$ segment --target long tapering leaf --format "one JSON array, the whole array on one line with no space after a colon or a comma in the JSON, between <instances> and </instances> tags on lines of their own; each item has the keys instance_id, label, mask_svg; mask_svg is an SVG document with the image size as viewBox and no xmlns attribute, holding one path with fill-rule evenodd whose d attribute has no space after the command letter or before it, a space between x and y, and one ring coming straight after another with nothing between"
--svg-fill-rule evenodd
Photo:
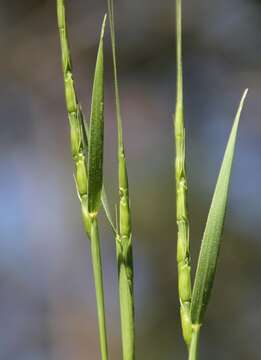
<instances>
[{"instance_id":1,"label":"long tapering leaf","mask_svg":"<svg viewBox=\"0 0 261 360\"><path fill-rule=\"evenodd\" d=\"M103 186L101 196L101 200L104 211L107 219L112 229L114 234L116 233L116 228L111 212L108 200L107 195L104 184ZM82 130L83 128L83 133L84 145L86 153L87 153L88 145L88 133L89 133L87 124L84 120L83 123L83 125Z\"/></svg>"},{"instance_id":2,"label":"long tapering leaf","mask_svg":"<svg viewBox=\"0 0 261 360\"><path fill-rule=\"evenodd\" d=\"M203 319L210 295L214 279L216 267L219 251L227 201L230 177L233 160L238 127L241 113L245 99L248 91L246 90L241 100L232 129L230 134L222 164L218 178L215 190L209 212L204 234L201 247L196 274L192 295L191 312L192 324L202 324Z\"/></svg>"},{"instance_id":3,"label":"long tapering leaf","mask_svg":"<svg viewBox=\"0 0 261 360\"><path fill-rule=\"evenodd\" d=\"M96 213L98 212L101 200L102 185L103 179L103 148L104 126L104 71L103 48L103 40L106 21L106 15L105 15L102 28L100 40L95 71L93 88L89 135L89 146L88 169L88 209L89 213Z\"/></svg>"}]
</instances>

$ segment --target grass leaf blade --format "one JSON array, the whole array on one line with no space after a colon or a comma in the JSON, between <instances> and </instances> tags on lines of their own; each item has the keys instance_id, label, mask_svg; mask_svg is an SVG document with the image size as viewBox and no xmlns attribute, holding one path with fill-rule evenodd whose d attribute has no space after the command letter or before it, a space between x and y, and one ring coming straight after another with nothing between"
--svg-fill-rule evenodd
<instances>
[{"instance_id":1,"label":"grass leaf blade","mask_svg":"<svg viewBox=\"0 0 261 360\"><path fill-rule=\"evenodd\" d=\"M116 227L114 223L113 217L112 217L110 208L107 196L106 190L104 184L102 188L101 199L102 205L107 219L115 235L116 231ZM85 122L83 118L82 124L83 123L82 129L83 131L83 141L85 152L87 155L88 147L88 127L86 121Z\"/></svg>"},{"instance_id":2,"label":"grass leaf blade","mask_svg":"<svg viewBox=\"0 0 261 360\"><path fill-rule=\"evenodd\" d=\"M192 296L191 311L192 324L201 324L203 319L210 295L214 279L216 267L220 246L220 242L224 221L231 171L233 160L238 127L241 113L247 93L247 89L243 95L237 113L230 135L223 160L210 208L202 242L195 279Z\"/></svg>"},{"instance_id":3,"label":"grass leaf blade","mask_svg":"<svg viewBox=\"0 0 261 360\"><path fill-rule=\"evenodd\" d=\"M100 206L103 178L103 148L104 126L104 71L103 48L103 39L106 20L106 15L103 22L100 40L95 71L93 88L89 135L89 145L88 168L88 210L91 215L98 212Z\"/></svg>"}]
</instances>

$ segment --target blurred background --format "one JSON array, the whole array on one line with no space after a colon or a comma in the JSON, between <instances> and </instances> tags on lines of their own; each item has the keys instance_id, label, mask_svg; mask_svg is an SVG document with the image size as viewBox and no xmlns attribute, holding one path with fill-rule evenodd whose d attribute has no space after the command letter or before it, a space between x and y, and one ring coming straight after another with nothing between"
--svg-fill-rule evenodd
<instances>
[{"instance_id":1,"label":"blurred background","mask_svg":"<svg viewBox=\"0 0 261 360\"><path fill-rule=\"evenodd\" d=\"M5 360L99 360L95 299L88 241L83 232L79 205L74 184L61 70L59 41L56 24L56 6L54 0L0 0L0 245L0 359ZM189 192L193 275L206 218L224 149L241 95L246 86L250 89L240 127L221 254L216 279L201 338L201 359L260 359L261 307L261 221L260 185L261 181L261 37L261 2L256 0L184 1L184 64ZM137 338L137 360L187 359L179 322L176 261L175 189L173 176L174 154L172 115L175 103L175 2L168 0L117 0L116 13L120 80L134 232L135 283ZM91 87L101 21L106 8L105 0L67 0L66 4L76 85L85 114L89 117ZM121 359L115 245L110 229L101 216L101 235L111 359ZM105 180L111 204L117 200L116 136L110 44L107 30L105 49L106 63L106 101Z\"/></svg>"}]
</instances>

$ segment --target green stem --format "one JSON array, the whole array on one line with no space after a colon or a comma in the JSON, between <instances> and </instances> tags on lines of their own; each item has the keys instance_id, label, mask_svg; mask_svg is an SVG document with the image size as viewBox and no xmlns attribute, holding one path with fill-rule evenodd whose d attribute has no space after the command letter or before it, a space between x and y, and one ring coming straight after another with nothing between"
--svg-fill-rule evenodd
<instances>
[{"instance_id":1,"label":"green stem","mask_svg":"<svg viewBox=\"0 0 261 360\"><path fill-rule=\"evenodd\" d=\"M118 161L119 159L119 195L120 199L119 208L119 232L116 237L117 258L118 266L119 290L120 309L121 317L122 348L123 350L123 360L135 360L135 327L134 323L135 319L134 312L133 272L132 236L132 230L131 215L129 203L129 194L128 179L125 156L123 146L119 146Z\"/></svg>"},{"instance_id":2,"label":"green stem","mask_svg":"<svg viewBox=\"0 0 261 360\"><path fill-rule=\"evenodd\" d=\"M98 319L100 342L101 356L102 360L108 360L107 339L106 329L105 310L104 299L103 282L102 265L101 261L100 246L99 233L98 229L98 225L96 217L91 218L91 250L93 270L96 296Z\"/></svg>"},{"instance_id":3,"label":"green stem","mask_svg":"<svg viewBox=\"0 0 261 360\"><path fill-rule=\"evenodd\" d=\"M118 268L119 292L121 320L122 347L123 351L123 360L135 360L135 327L133 279L133 267L132 244L132 234L131 213L129 199L129 193L128 178L126 162L123 139L119 88L118 81L116 47L114 17L114 0L107 0L108 4L108 10L110 26L111 40L113 60L114 80L117 124L118 140L118 171L119 193L120 200L119 203L119 229L117 229L116 240Z\"/></svg>"},{"instance_id":4,"label":"green stem","mask_svg":"<svg viewBox=\"0 0 261 360\"><path fill-rule=\"evenodd\" d=\"M189 349L189 360L196 360L198 359L198 355L199 339L201 325L195 324L197 325L192 325L192 334L191 343Z\"/></svg>"},{"instance_id":5,"label":"green stem","mask_svg":"<svg viewBox=\"0 0 261 360\"><path fill-rule=\"evenodd\" d=\"M133 289L133 280L132 269L124 257L119 239L117 240L118 275L120 308L121 320L122 338L123 360L135 360L135 349L134 312Z\"/></svg>"}]
</instances>

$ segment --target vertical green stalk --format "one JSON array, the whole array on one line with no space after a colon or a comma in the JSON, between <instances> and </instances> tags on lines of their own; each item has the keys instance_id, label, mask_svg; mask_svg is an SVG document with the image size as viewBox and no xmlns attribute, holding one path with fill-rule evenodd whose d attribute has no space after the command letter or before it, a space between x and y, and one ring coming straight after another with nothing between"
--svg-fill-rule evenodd
<instances>
[{"instance_id":1,"label":"vertical green stalk","mask_svg":"<svg viewBox=\"0 0 261 360\"><path fill-rule=\"evenodd\" d=\"M62 56L62 64L64 81L66 105L69 119L72 155L75 165L75 181L80 202L85 230L91 241L91 251L96 295L101 352L102 360L108 360L107 345L107 340L105 318L105 311L103 287L102 267L100 251L100 247L97 221L96 217L98 210L91 216L89 210L88 178L87 151L88 144L87 133L81 108L78 102L73 79L71 58L66 23L64 0L57 0L57 14ZM105 20L104 18L102 29L99 49L96 66L93 94L92 109L97 106L101 110L100 112L92 111L96 117L102 116L102 122L103 120L103 92L103 69L103 39ZM93 197L97 198L97 194L101 195L101 188L93 192ZM95 103L94 99L98 98L97 95L101 95L100 104ZM102 179L99 186L102 187Z\"/></svg>"},{"instance_id":2,"label":"vertical green stalk","mask_svg":"<svg viewBox=\"0 0 261 360\"><path fill-rule=\"evenodd\" d=\"M116 110L118 137L118 171L119 193L119 229L117 229L116 242L117 259L118 265L119 297L120 303L121 325L122 340L123 360L135 360L135 338L134 315L133 271L132 240L132 234L131 215L129 201L129 193L128 178L124 146L123 142L122 125L118 79L116 55L115 33L114 18L114 5L113 0L108 0L108 9L110 25L111 38L113 61Z\"/></svg>"},{"instance_id":3,"label":"vertical green stalk","mask_svg":"<svg viewBox=\"0 0 261 360\"><path fill-rule=\"evenodd\" d=\"M183 97L183 80L182 57L182 0L176 0L176 22L177 44L176 54L177 58L177 89L176 108L174 120L175 133L176 155L175 167L176 173L176 218L178 231L177 250L178 278L178 287L180 303L180 310L182 329L184 340L189 347L191 339L191 318L190 314L191 294L191 276L189 240L189 224L187 204L187 184L185 164L185 133L184 120Z\"/></svg>"},{"instance_id":4,"label":"vertical green stalk","mask_svg":"<svg viewBox=\"0 0 261 360\"><path fill-rule=\"evenodd\" d=\"M198 356L198 350L199 340L200 330L201 326L199 325L192 325L192 333L191 342L189 350L189 360L197 360Z\"/></svg>"},{"instance_id":5,"label":"vertical green stalk","mask_svg":"<svg viewBox=\"0 0 261 360\"><path fill-rule=\"evenodd\" d=\"M106 328L105 313L104 294L103 287L103 283L102 264L100 250L100 244L98 226L97 219L95 215L91 220L91 251L93 270L95 287L96 291L97 310L98 314L98 320L100 336L100 340L101 358L104 360L108 360L107 339Z\"/></svg>"}]
</instances>

